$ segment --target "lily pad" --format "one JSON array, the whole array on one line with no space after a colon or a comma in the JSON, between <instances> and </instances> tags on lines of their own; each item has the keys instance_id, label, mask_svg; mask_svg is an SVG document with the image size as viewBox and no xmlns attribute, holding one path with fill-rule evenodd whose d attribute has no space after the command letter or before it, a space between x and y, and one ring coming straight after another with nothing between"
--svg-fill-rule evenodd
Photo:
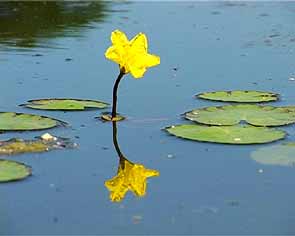
<instances>
[{"instance_id":1,"label":"lily pad","mask_svg":"<svg viewBox=\"0 0 295 236\"><path fill-rule=\"evenodd\" d=\"M51 136L49 140L41 137L48 137L45 135L49 135L50 134L45 134L35 140L27 140L19 139L15 138L4 141L0 141L0 155L12 155L31 152L44 152L56 149L72 148L77 147L77 144L72 142L68 139L64 138Z\"/></svg>"},{"instance_id":2,"label":"lily pad","mask_svg":"<svg viewBox=\"0 0 295 236\"><path fill-rule=\"evenodd\" d=\"M16 131L35 130L39 130L51 128L55 127L62 124L66 124L66 123L55 119L43 116L22 113L6 112L0 112L0 130L5 131Z\"/></svg>"},{"instance_id":3,"label":"lily pad","mask_svg":"<svg viewBox=\"0 0 295 236\"><path fill-rule=\"evenodd\" d=\"M101 109L105 108L110 104L101 101L91 100L76 99L60 98L54 98L50 99L45 99L31 100L26 104L21 105L23 106L34 109L49 110L55 110L74 111L79 111L87 109Z\"/></svg>"},{"instance_id":4,"label":"lily pad","mask_svg":"<svg viewBox=\"0 0 295 236\"><path fill-rule=\"evenodd\" d=\"M263 106L247 104L241 104L237 105L216 106L203 108L193 110L189 112L185 113L185 118L199 123L211 125L234 125L238 124L242 121L246 122L249 124L257 126L278 126L290 124L295 122L295 106L283 107Z\"/></svg>"},{"instance_id":5,"label":"lily pad","mask_svg":"<svg viewBox=\"0 0 295 236\"><path fill-rule=\"evenodd\" d=\"M258 102L267 102L274 101L278 100L278 94L273 93L269 92L255 91L239 90L235 90L237 91L221 91L211 92L201 93L197 95L195 95L199 98L216 101L233 102L243 102L247 103Z\"/></svg>"},{"instance_id":6,"label":"lily pad","mask_svg":"<svg viewBox=\"0 0 295 236\"><path fill-rule=\"evenodd\" d=\"M285 144L269 146L270 147L264 147L257 150L251 153L251 158L257 162L262 164L269 165L291 166L294 167L295 165L295 143L285 143Z\"/></svg>"},{"instance_id":7,"label":"lily pad","mask_svg":"<svg viewBox=\"0 0 295 236\"><path fill-rule=\"evenodd\" d=\"M7 182L21 180L31 175L32 172L30 167L25 165L25 164L19 162L8 160L6 160L0 159L0 182Z\"/></svg>"},{"instance_id":8,"label":"lily pad","mask_svg":"<svg viewBox=\"0 0 295 236\"><path fill-rule=\"evenodd\" d=\"M231 144L256 144L272 142L284 138L286 134L284 131L278 130L271 128L264 127L244 126L208 126L188 124L173 126L166 128L166 131L175 136L186 139L197 141L209 142Z\"/></svg>"}]
</instances>

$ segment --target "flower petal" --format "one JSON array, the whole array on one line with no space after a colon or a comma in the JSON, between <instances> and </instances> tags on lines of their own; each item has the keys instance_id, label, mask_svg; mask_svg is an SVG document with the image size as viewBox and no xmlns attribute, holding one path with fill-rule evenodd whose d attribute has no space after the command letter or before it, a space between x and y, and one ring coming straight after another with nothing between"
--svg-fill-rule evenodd
<instances>
[{"instance_id":1,"label":"flower petal","mask_svg":"<svg viewBox=\"0 0 295 236\"><path fill-rule=\"evenodd\" d=\"M129 44L128 38L127 37L124 32L123 32L119 30L116 30L112 32L111 36L111 40L113 44L113 45L117 45L122 46L128 44Z\"/></svg>"},{"instance_id":2,"label":"flower petal","mask_svg":"<svg viewBox=\"0 0 295 236\"><path fill-rule=\"evenodd\" d=\"M145 169L145 175L146 177L150 177L159 176L160 175L159 171L150 169Z\"/></svg>"},{"instance_id":3,"label":"flower petal","mask_svg":"<svg viewBox=\"0 0 295 236\"><path fill-rule=\"evenodd\" d=\"M117 49L119 48L115 46L110 46L112 47L109 47L105 53L105 56L106 58L111 60L119 64L121 63L121 57L122 59L120 52L121 51Z\"/></svg>"},{"instance_id":4,"label":"flower petal","mask_svg":"<svg viewBox=\"0 0 295 236\"><path fill-rule=\"evenodd\" d=\"M142 77L143 77L144 73L146 72L146 68L144 67L139 67L134 66L130 67L130 72L134 78L138 79Z\"/></svg>"},{"instance_id":5,"label":"flower petal","mask_svg":"<svg viewBox=\"0 0 295 236\"><path fill-rule=\"evenodd\" d=\"M115 201L116 202L121 201L124 197L128 190L128 186L125 185L125 180L124 175L120 174L109 180L105 181L105 185L108 189L110 192L110 197L111 201Z\"/></svg>"},{"instance_id":6,"label":"flower petal","mask_svg":"<svg viewBox=\"0 0 295 236\"><path fill-rule=\"evenodd\" d=\"M130 188L134 193L136 195L140 197L143 197L146 193L146 180L147 178L145 174L146 169L145 169L143 165L134 164L136 165L134 166L130 181Z\"/></svg>"},{"instance_id":7,"label":"flower petal","mask_svg":"<svg viewBox=\"0 0 295 236\"><path fill-rule=\"evenodd\" d=\"M149 67L155 66L159 64L160 64L160 57L150 54L145 54L143 55L138 55L134 58L136 58L133 63L130 63L128 69L129 67L130 72L135 79L143 77L144 73L146 72L146 68Z\"/></svg>"},{"instance_id":8,"label":"flower petal","mask_svg":"<svg viewBox=\"0 0 295 236\"><path fill-rule=\"evenodd\" d=\"M145 58L145 66L150 67L155 66L159 64L160 64L160 57L152 54L147 54Z\"/></svg>"},{"instance_id":9,"label":"flower petal","mask_svg":"<svg viewBox=\"0 0 295 236\"><path fill-rule=\"evenodd\" d=\"M111 192L109 198L110 196L110 200L114 202L118 202L122 200L122 198L123 200L128 190L129 189L123 186L120 187L120 188L115 191Z\"/></svg>"},{"instance_id":10,"label":"flower petal","mask_svg":"<svg viewBox=\"0 0 295 236\"><path fill-rule=\"evenodd\" d=\"M140 54L146 54L147 52L148 47L147 38L145 34L143 33L139 33L130 41L130 45L132 49L133 52Z\"/></svg>"}]
</instances>

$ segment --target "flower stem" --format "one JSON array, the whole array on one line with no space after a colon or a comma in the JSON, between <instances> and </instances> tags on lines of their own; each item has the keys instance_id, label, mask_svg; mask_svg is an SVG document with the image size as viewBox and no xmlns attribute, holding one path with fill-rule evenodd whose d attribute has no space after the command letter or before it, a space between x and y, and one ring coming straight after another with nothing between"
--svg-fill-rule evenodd
<instances>
[{"instance_id":1,"label":"flower stem","mask_svg":"<svg viewBox=\"0 0 295 236\"><path fill-rule=\"evenodd\" d=\"M123 77L125 73L121 70L120 71L120 72L115 82L113 89L113 99L112 114L112 119L116 117L117 111L117 92L119 84L119 83Z\"/></svg>"},{"instance_id":2,"label":"flower stem","mask_svg":"<svg viewBox=\"0 0 295 236\"><path fill-rule=\"evenodd\" d=\"M119 164L123 170L125 167L125 161L127 161L131 163L124 155L121 151L118 143L117 136L117 121L112 121L113 135L113 143L116 151L119 157Z\"/></svg>"},{"instance_id":3,"label":"flower stem","mask_svg":"<svg viewBox=\"0 0 295 236\"><path fill-rule=\"evenodd\" d=\"M124 156L120 149L117 139L117 122L115 121L112 122L113 134L113 143L116 151L120 159L123 158L124 158Z\"/></svg>"}]
</instances>

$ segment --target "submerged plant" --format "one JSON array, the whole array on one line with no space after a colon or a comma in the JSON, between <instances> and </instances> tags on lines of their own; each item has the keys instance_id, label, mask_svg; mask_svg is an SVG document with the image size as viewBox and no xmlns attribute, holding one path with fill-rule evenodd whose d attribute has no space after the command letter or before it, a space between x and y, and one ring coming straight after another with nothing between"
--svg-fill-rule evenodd
<instances>
[{"instance_id":1,"label":"submerged plant","mask_svg":"<svg viewBox=\"0 0 295 236\"><path fill-rule=\"evenodd\" d=\"M107 187L110 192L110 197L111 201L116 202L123 200L125 196L128 191L132 191L136 196L141 197L145 196L146 192L147 178L156 176L160 176L158 170L146 169L144 165L140 164L133 163L126 158L121 151L118 144L117 139L117 130L116 121L113 121L113 143L119 157L119 163L117 175L110 179L105 182L105 186Z\"/></svg>"},{"instance_id":2,"label":"submerged plant","mask_svg":"<svg viewBox=\"0 0 295 236\"><path fill-rule=\"evenodd\" d=\"M108 48L105 53L106 58L115 62L119 65L119 74L115 82L113 89L113 103L111 116L107 115L102 116L103 120L116 121L123 119L123 117L117 116L117 92L119 84L124 75L130 73L136 79L142 78L147 68L160 64L160 57L148 53L148 44L146 34L142 33L137 34L134 38L129 41L126 35L122 32L118 30L114 30L111 35L111 41L113 45Z\"/></svg>"},{"instance_id":3,"label":"submerged plant","mask_svg":"<svg viewBox=\"0 0 295 236\"><path fill-rule=\"evenodd\" d=\"M31 153L44 152L57 149L74 148L76 148L78 145L67 138L57 137L53 136L48 133L46 133L41 136L33 140L25 140L17 138L13 138L5 141L0 141L0 155L14 155L24 153Z\"/></svg>"}]
</instances>

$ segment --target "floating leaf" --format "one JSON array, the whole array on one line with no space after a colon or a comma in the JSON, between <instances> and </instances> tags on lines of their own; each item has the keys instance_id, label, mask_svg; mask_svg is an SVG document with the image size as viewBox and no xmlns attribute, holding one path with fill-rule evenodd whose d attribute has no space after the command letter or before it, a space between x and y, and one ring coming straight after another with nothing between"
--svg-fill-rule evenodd
<instances>
[{"instance_id":1,"label":"floating leaf","mask_svg":"<svg viewBox=\"0 0 295 236\"><path fill-rule=\"evenodd\" d=\"M234 105L218 106L202 108L193 110L189 112L185 113L185 117L190 120L205 124L214 125L234 125L244 121L252 125L259 126L278 126L283 125L290 124L295 122L295 106L283 107L263 106L247 104L242 104L240 105Z\"/></svg>"},{"instance_id":2,"label":"floating leaf","mask_svg":"<svg viewBox=\"0 0 295 236\"><path fill-rule=\"evenodd\" d=\"M0 112L0 130L5 131L15 131L34 130L38 130L51 128L57 126L61 124L66 124L66 123L55 119L43 116L22 113L4 112Z\"/></svg>"},{"instance_id":3,"label":"floating leaf","mask_svg":"<svg viewBox=\"0 0 295 236\"><path fill-rule=\"evenodd\" d=\"M284 143L286 144L275 145L258 149L251 153L251 158L255 160L256 162L267 165L275 165L286 166L290 166L294 167L295 165L295 143Z\"/></svg>"},{"instance_id":4,"label":"floating leaf","mask_svg":"<svg viewBox=\"0 0 295 236\"><path fill-rule=\"evenodd\" d=\"M286 133L283 131L270 128L263 127L245 126L208 126L198 125L186 124L182 125L173 126L166 128L169 133L178 137L197 141L212 142L218 143L237 144L253 144L266 143L285 138Z\"/></svg>"},{"instance_id":5,"label":"floating leaf","mask_svg":"<svg viewBox=\"0 0 295 236\"><path fill-rule=\"evenodd\" d=\"M0 159L0 182L7 182L21 180L31 175L31 168L22 163L17 162L9 160L6 160Z\"/></svg>"},{"instance_id":6,"label":"floating leaf","mask_svg":"<svg viewBox=\"0 0 295 236\"><path fill-rule=\"evenodd\" d=\"M47 99L29 100L27 104L23 104L23 106L30 108L36 109L49 110L55 110L74 111L78 111L88 109L101 109L106 107L110 104L101 101L91 100L76 99L58 98L55 98L51 99Z\"/></svg>"},{"instance_id":7,"label":"floating leaf","mask_svg":"<svg viewBox=\"0 0 295 236\"><path fill-rule=\"evenodd\" d=\"M68 139L59 137L55 137L48 134L45 134L35 140L26 140L13 138L6 141L0 141L0 155L8 155L24 153L31 152L43 152L55 149L68 148L73 148L77 146L77 144L72 142Z\"/></svg>"},{"instance_id":8,"label":"floating leaf","mask_svg":"<svg viewBox=\"0 0 295 236\"><path fill-rule=\"evenodd\" d=\"M113 118L112 119L112 114L109 112L104 112L106 113L101 113L103 114L99 117L95 117L101 119L103 121L109 122L112 121L114 122L121 121L125 120L126 118L117 113L115 117Z\"/></svg>"},{"instance_id":9,"label":"floating leaf","mask_svg":"<svg viewBox=\"0 0 295 236\"><path fill-rule=\"evenodd\" d=\"M255 91L239 90L235 90L237 91L221 91L211 92L201 93L197 95L195 95L199 98L216 101L233 102L244 102L248 103L257 102L265 102L274 101L278 100L278 94L273 93L269 92Z\"/></svg>"}]
</instances>

